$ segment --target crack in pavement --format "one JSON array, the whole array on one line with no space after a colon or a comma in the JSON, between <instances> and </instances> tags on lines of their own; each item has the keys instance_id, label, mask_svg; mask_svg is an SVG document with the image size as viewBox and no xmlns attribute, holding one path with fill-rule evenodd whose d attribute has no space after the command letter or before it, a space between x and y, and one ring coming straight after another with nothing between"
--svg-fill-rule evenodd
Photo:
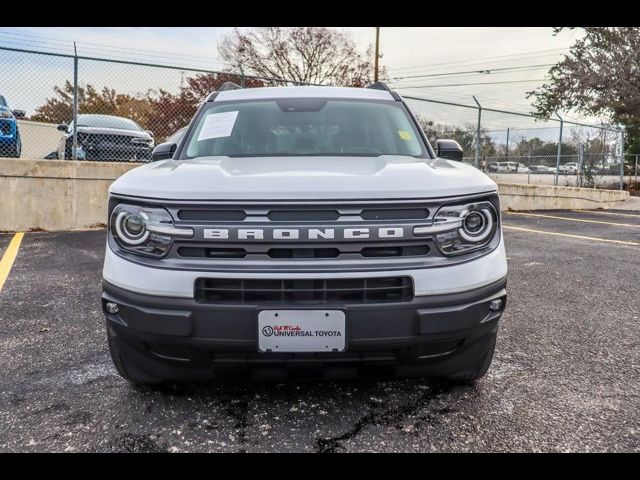
<instances>
[{"instance_id":1,"label":"crack in pavement","mask_svg":"<svg viewBox=\"0 0 640 480\"><path fill-rule=\"evenodd\" d=\"M344 450L343 442L354 438L358 435L369 425L388 425L400 422L404 418L413 414L421 408L425 407L432 401L442 394L451 391L455 385L445 381L441 381L433 384L431 388L424 392L416 401L396 407L377 411L372 411L362 417L354 424L352 428L340 435L328 438L316 438L316 444L317 448L315 453L335 453L339 450ZM426 415L423 420L429 420L433 417Z\"/></svg>"}]
</instances>

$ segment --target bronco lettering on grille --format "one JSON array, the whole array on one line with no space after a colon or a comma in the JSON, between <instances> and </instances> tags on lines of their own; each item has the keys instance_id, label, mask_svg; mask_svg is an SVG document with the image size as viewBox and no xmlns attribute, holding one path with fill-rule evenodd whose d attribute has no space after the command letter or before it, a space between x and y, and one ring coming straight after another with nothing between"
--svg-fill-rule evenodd
<instances>
[{"instance_id":1,"label":"bronco lettering on grille","mask_svg":"<svg viewBox=\"0 0 640 480\"><path fill-rule=\"evenodd\" d=\"M405 227L383 226L374 228L366 227L342 228L235 228L203 228L202 233L203 238L208 240L275 241L310 240L351 240L374 239L400 239L405 237Z\"/></svg>"}]
</instances>

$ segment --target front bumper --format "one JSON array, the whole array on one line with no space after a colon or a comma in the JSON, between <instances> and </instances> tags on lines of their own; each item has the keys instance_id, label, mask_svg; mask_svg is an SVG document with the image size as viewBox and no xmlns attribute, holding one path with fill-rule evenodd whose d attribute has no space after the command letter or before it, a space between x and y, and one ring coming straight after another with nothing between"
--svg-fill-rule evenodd
<instances>
[{"instance_id":1,"label":"front bumper","mask_svg":"<svg viewBox=\"0 0 640 480\"><path fill-rule=\"evenodd\" d=\"M115 302L120 306L117 314L106 313L107 325L121 353L147 374L160 379L193 381L222 377L285 378L294 374L332 377L363 376L369 371L378 375L381 369L388 373L404 376L412 374L442 376L461 370L476 359L488 337L496 334L498 322L506 303L506 276L484 286L463 292L414 297L410 302L350 305L346 304L302 307L296 305L274 307L278 309L291 308L341 309L345 311L347 326L346 351L338 353L258 353L258 312L264 308L257 305L218 305L199 303L192 298L169 298L130 292L104 281L102 303ZM488 303L497 297L504 300L502 310L492 312Z\"/></svg>"}]
</instances>

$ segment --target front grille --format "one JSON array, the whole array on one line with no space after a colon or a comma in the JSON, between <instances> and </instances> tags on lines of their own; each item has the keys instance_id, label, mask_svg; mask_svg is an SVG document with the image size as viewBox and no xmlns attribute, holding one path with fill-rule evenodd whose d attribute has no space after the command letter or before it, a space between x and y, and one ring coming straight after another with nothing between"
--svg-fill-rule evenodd
<instances>
[{"instance_id":1,"label":"front grille","mask_svg":"<svg viewBox=\"0 0 640 480\"><path fill-rule=\"evenodd\" d=\"M406 208L402 209L394 208L387 208L385 209L364 209L361 214L362 219L367 220L422 220L428 218L429 214L429 210L424 208Z\"/></svg>"},{"instance_id":2,"label":"front grille","mask_svg":"<svg viewBox=\"0 0 640 480\"><path fill-rule=\"evenodd\" d=\"M357 246L352 250L345 246L341 249L333 247L264 247L254 247L252 252L243 247L224 247L220 248L199 246L195 247L180 246L177 250L178 255L183 258L261 258L265 257L271 259L335 259L347 256L362 258L380 258L428 256L431 248L425 244L411 245L395 245L375 246L359 248Z\"/></svg>"},{"instance_id":3,"label":"front grille","mask_svg":"<svg viewBox=\"0 0 640 480\"><path fill-rule=\"evenodd\" d=\"M132 137L128 136L108 134L95 134L84 134L84 139L83 143L94 145L99 147L118 146L132 146Z\"/></svg>"},{"instance_id":4,"label":"front grille","mask_svg":"<svg viewBox=\"0 0 640 480\"><path fill-rule=\"evenodd\" d=\"M178 253L181 257L190 258L243 258L248 254L244 248L216 248L194 247L181 247L178 249Z\"/></svg>"},{"instance_id":5,"label":"front grille","mask_svg":"<svg viewBox=\"0 0 640 480\"><path fill-rule=\"evenodd\" d=\"M341 218L359 221L423 221L429 218L431 210L420 204L410 204L400 207L393 204L386 205L382 204L370 207L342 205L320 208L316 206L279 206L266 204L253 207L240 208L236 207L216 207L211 209L191 208L181 208L176 211L177 218L184 221L213 222L241 222L258 220L264 222L283 223L294 222L303 224L321 222L339 222Z\"/></svg>"},{"instance_id":6,"label":"front grille","mask_svg":"<svg viewBox=\"0 0 640 480\"><path fill-rule=\"evenodd\" d=\"M211 210L200 210L192 209L188 210L187 209L178 211L178 218L183 221L215 222L218 221L244 221L247 215L243 210L223 210L219 209Z\"/></svg>"},{"instance_id":7,"label":"front grille","mask_svg":"<svg viewBox=\"0 0 640 480\"><path fill-rule=\"evenodd\" d=\"M225 279L197 278L195 285L195 299L200 303L243 304L332 304L350 304L404 302L411 301L413 297L413 285L410 277L383 277L379 278L345 279Z\"/></svg>"}]
</instances>

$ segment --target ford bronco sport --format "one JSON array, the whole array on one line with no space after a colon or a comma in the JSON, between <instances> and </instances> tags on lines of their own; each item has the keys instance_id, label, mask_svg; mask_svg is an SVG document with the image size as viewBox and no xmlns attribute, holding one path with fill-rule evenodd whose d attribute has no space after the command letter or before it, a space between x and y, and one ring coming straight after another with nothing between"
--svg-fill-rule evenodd
<instances>
[{"instance_id":1,"label":"ford bronco sport","mask_svg":"<svg viewBox=\"0 0 640 480\"><path fill-rule=\"evenodd\" d=\"M470 382L484 375L492 360L500 317L506 304L507 266L496 183L480 171L461 162L462 150L454 140L438 140L435 152L402 97L382 83L366 88L314 87L272 87L245 89L227 83L202 104L179 142L160 144L154 149L153 162L133 169L111 184L108 208L109 222L103 277L102 300L111 355L119 373L133 383L204 380L227 377L282 379L293 376L430 376Z\"/></svg>"}]
</instances>

